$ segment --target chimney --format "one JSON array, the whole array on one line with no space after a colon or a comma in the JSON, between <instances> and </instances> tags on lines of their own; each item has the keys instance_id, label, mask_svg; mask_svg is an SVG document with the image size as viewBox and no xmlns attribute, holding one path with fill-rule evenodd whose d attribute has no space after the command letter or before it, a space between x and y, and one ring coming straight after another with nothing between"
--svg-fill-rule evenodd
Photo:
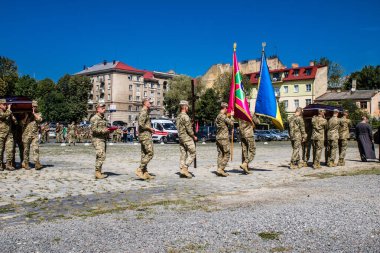
<instances>
[{"instance_id":1,"label":"chimney","mask_svg":"<svg viewBox=\"0 0 380 253\"><path fill-rule=\"evenodd\" d=\"M83 70L86 70L86 65L83 65Z\"/></svg>"},{"instance_id":2,"label":"chimney","mask_svg":"<svg viewBox=\"0 0 380 253\"><path fill-rule=\"evenodd\" d=\"M116 61L117 60L113 60L113 65L115 65Z\"/></svg>"},{"instance_id":3,"label":"chimney","mask_svg":"<svg viewBox=\"0 0 380 253\"><path fill-rule=\"evenodd\" d=\"M309 64L309 66L315 66L315 62L314 61L310 61Z\"/></svg>"},{"instance_id":4,"label":"chimney","mask_svg":"<svg viewBox=\"0 0 380 253\"><path fill-rule=\"evenodd\" d=\"M298 68L299 66L299 64L297 63L293 63L291 64L292 68Z\"/></svg>"},{"instance_id":5,"label":"chimney","mask_svg":"<svg viewBox=\"0 0 380 253\"><path fill-rule=\"evenodd\" d=\"M355 91L356 91L357 83L356 82L357 80L356 79L352 79L352 84L351 93Z\"/></svg>"},{"instance_id":6,"label":"chimney","mask_svg":"<svg viewBox=\"0 0 380 253\"><path fill-rule=\"evenodd\" d=\"M106 59L105 61L104 59L103 64L106 65L107 63Z\"/></svg>"}]
</instances>

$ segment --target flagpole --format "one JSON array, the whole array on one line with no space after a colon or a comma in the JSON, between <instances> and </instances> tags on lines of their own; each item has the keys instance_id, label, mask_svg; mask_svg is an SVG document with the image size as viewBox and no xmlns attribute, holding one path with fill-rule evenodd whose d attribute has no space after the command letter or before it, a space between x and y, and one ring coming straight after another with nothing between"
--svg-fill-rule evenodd
<instances>
[{"instance_id":1,"label":"flagpole","mask_svg":"<svg viewBox=\"0 0 380 253\"><path fill-rule=\"evenodd\" d=\"M237 43L235 42L233 46L234 54L233 52L232 74L232 81L230 82L233 82L235 86L235 77L234 60L234 55L236 51ZM234 123L232 127L231 140L231 146L230 144L231 156L230 161L234 160L233 159L234 142L233 144L234 136ZM234 111L234 108L231 109ZM235 99L235 95L234 93L234 97ZM235 103L236 102L232 103L235 104Z\"/></svg>"}]
</instances>

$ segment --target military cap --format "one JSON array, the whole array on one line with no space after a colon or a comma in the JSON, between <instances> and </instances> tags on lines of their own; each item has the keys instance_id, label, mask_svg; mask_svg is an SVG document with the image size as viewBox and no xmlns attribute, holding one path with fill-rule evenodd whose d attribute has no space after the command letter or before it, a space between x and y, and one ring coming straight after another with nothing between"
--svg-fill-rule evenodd
<instances>
[{"instance_id":1,"label":"military cap","mask_svg":"<svg viewBox=\"0 0 380 253\"><path fill-rule=\"evenodd\" d=\"M298 112L302 112L303 111L302 107L297 107L296 110Z\"/></svg>"},{"instance_id":2,"label":"military cap","mask_svg":"<svg viewBox=\"0 0 380 253\"><path fill-rule=\"evenodd\" d=\"M350 112L348 110L344 110L343 113L348 114Z\"/></svg>"},{"instance_id":3,"label":"military cap","mask_svg":"<svg viewBox=\"0 0 380 253\"><path fill-rule=\"evenodd\" d=\"M5 104L6 103L6 99L2 98L4 99L0 99L0 104Z\"/></svg>"},{"instance_id":4,"label":"military cap","mask_svg":"<svg viewBox=\"0 0 380 253\"><path fill-rule=\"evenodd\" d=\"M100 107L105 107L106 106L105 103L100 103L102 102L98 103L97 103L95 107L97 108Z\"/></svg>"},{"instance_id":5,"label":"military cap","mask_svg":"<svg viewBox=\"0 0 380 253\"><path fill-rule=\"evenodd\" d=\"M221 105L222 108L227 108L228 106L229 105L225 102L222 102Z\"/></svg>"},{"instance_id":6,"label":"military cap","mask_svg":"<svg viewBox=\"0 0 380 253\"><path fill-rule=\"evenodd\" d=\"M334 109L333 111L334 113L338 112L339 114L339 110L338 109Z\"/></svg>"},{"instance_id":7,"label":"military cap","mask_svg":"<svg viewBox=\"0 0 380 253\"><path fill-rule=\"evenodd\" d=\"M150 98L143 98L142 102L143 106L145 102L148 101L151 103L153 103L153 100Z\"/></svg>"},{"instance_id":8,"label":"military cap","mask_svg":"<svg viewBox=\"0 0 380 253\"><path fill-rule=\"evenodd\" d=\"M38 102L35 100L32 101L32 106L35 107L39 106L38 105Z\"/></svg>"},{"instance_id":9,"label":"military cap","mask_svg":"<svg viewBox=\"0 0 380 253\"><path fill-rule=\"evenodd\" d=\"M188 106L189 105L188 101L184 100L181 100L179 104L180 106L184 105Z\"/></svg>"},{"instance_id":10,"label":"military cap","mask_svg":"<svg viewBox=\"0 0 380 253\"><path fill-rule=\"evenodd\" d=\"M323 113L321 112L325 113L325 110L323 109L318 109L318 113Z\"/></svg>"}]
</instances>

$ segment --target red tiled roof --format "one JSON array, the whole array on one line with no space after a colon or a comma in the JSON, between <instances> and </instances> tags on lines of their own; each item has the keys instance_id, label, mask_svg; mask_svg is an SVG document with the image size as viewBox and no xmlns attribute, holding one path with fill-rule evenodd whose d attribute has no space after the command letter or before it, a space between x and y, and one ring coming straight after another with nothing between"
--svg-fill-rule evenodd
<instances>
[{"instance_id":1,"label":"red tiled roof","mask_svg":"<svg viewBox=\"0 0 380 253\"><path fill-rule=\"evenodd\" d=\"M287 77L282 78L281 81L303 80L314 79L316 75L316 73L319 67L323 67L321 66L305 66L307 67L288 68L284 69L280 69L270 70L269 72L273 74L274 73L280 73L280 75L285 72L289 72ZM258 82L258 78L259 72L253 72L255 73L251 73L245 74L250 77L250 83L255 84L259 83ZM299 70L298 76L294 75L295 70ZM306 75L306 70L311 70L311 73L308 75Z\"/></svg>"},{"instance_id":2,"label":"red tiled roof","mask_svg":"<svg viewBox=\"0 0 380 253\"><path fill-rule=\"evenodd\" d=\"M119 61L115 66L114 69L116 69L128 71L141 72L145 72L141 70L139 70L124 63Z\"/></svg>"}]
</instances>

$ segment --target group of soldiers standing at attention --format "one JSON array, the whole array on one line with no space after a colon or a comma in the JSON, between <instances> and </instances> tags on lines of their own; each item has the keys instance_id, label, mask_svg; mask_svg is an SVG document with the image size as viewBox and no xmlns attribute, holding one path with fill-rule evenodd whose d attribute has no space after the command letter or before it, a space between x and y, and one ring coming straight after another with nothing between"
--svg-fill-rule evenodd
<instances>
[{"instance_id":1,"label":"group of soldiers standing at attention","mask_svg":"<svg viewBox=\"0 0 380 253\"><path fill-rule=\"evenodd\" d=\"M91 138L91 132L89 127L84 126L80 126L74 122L70 123L67 128L62 124L58 123L57 122L55 130L56 138L56 143L63 143L67 142L70 146L71 144L75 145L77 143L88 142ZM41 126L41 141L42 143L47 142L48 139L49 125L50 124L46 123L45 124Z\"/></svg>"},{"instance_id":2,"label":"group of soldiers standing at attention","mask_svg":"<svg viewBox=\"0 0 380 253\"><path fill-rule=\"evenodd\" d=\"M304 120L302 116L302 108L298 107L295 112L295 113L289 120L289 132L293 151L292 153L290 167L292 169L306 167L309 159L311 146L313 147L313 169L321 169L320 161L323 148L325 148L326 165L329 167L344 166L348 140L350 136L349 130L351 125L351 121L348 117L348 111L344 110L342 118L338 118L339 113L339 109L334 109L332 117L328 120L325 119L325 109L318 109L318 116L313 116L311 120ZM338 149L339 151L339 155L338 163L336 163L336 158ZM302 149L302 156L300 156L300 152Z\"/></svg>"},{"instance_id":3,"label":"group of soldiers standing at attention","mask_svg":"<svg viewBox=\"0 0 380 253\"><path fill-rule=\"evenodd\" d=\"M16 165L15 162L16 143L18 147L20 155L21 167L27 170L31 169L29 163L30 157L30 151L32 151L36 171L37 170L43 169L39 159L39 124L42 120L41 116L37 111L38 106L37 101L32 101L32 112L23 112L15 114L12 111L12 104L7 104L6 99L0 99L0 145L1 163L0 170L8 170L10 171L15 170ZM3 163L4 155L6 152L6 164Z\"/></svg>"}]
</instances>

